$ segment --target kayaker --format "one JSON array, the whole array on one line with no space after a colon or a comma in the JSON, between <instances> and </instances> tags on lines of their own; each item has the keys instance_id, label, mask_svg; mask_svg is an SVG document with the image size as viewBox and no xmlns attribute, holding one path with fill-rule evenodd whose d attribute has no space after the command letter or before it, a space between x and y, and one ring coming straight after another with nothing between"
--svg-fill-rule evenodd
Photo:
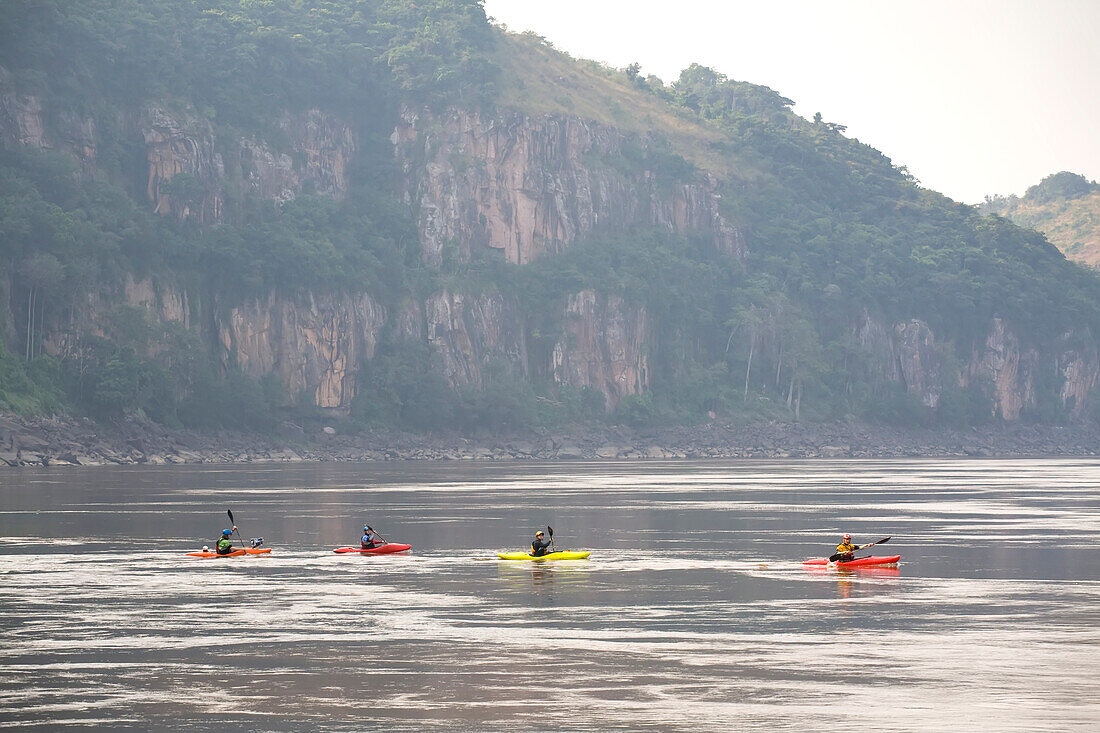
<instances>
[{"instance_id":1,"label":"kayaker","mask_svg":"<svg viewBox=\"0 0 1100 733\"><path fill-rule=\"evenodd\" d=\"M215 550L218 555L229 555L234 549L231 543L232 532L237 530L236 525L231 529L223 529L221 538L216 542Z\"/></svg>"},{"instance_id":2,"label":"kayaker","mask_svg":"<svg viewBox=\"0 0 1100 733\"><path fill-rule=\"evenodd\" d=\"M361 539L361 549L372 549L378 546L384 545L385 541L380 538L369 525L363 528L364 533Z\"/></svg>"},{"instance_id":3,"label":"kayaker","mask_svg":"<svg viewBox=\"0 0 1100 733\"><path fill-rule=\"evenodd\" d=\"M847 562L854 559L854 554L860 547L853 544L851 535L847 533L843 535L842 542L836 548L836 552L843 555L836 561L841 562Z\"/></svg>"},{"instance_id":4,"label":"kayaker","mask_svg":"<svg viewBox=\"0 0 1100 733\"><path fill-rule=\"evenodd\" d=\"M544 533L540 530L536 532L535 540L532 542L530 555L534 557L539 557L547 554L548 549L551 545L550 541L544 539Z\"/></svg>"}]
</instances>

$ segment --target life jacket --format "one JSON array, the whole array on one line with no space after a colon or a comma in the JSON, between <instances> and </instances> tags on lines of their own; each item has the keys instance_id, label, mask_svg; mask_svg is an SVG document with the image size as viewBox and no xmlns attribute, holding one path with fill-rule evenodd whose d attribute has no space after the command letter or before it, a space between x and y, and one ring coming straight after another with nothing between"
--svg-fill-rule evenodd
<instances>
[{"instance_id":1,"label":"life jacket","mask_svg":"<svg viewBox=\"0 0 1100 733\"><path fill-rule=\"evenodd\" d=\"M232 542L230 538L223 537L216 542L216 554L223 555L229 554L232 550Z\"/></svg>"},{"instance_id":2,"label":"life jacket","mask_svg":"<svg viewBox=\"0 0 1100 733\"><path fill-rule=\"evenodd\" d=\"M836 551L839 553L852 553L859 549L858 546L854 545L850 543L845 543L843 542L837 546Z\"/></svg>"}]
</instances>

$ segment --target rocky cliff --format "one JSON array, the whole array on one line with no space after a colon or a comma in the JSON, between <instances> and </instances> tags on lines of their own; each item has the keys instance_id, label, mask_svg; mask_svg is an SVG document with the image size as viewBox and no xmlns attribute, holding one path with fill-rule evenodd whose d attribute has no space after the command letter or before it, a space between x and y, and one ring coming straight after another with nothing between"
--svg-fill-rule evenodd
<instances>
[{"instance_id":1,"label":"rocky cliff","mask_svg":"<svg viewBox=\"0 0 1100 733\"><path fill-rule=\"evenodd\" d=\"M648 349L651 336L645 307L628 305L622 297L602 295L593 290L586 290L569 297L566 307L565 336L556 343L552 352L552 375L557 383L594 389L604 394L607 410L613 410L622 398L644 392L649 386Z\"/></svg>"},{"instance_id":2,"label":"rocky cliff","mask_svg":"<svg viewBox=\"0 0 1100 733\"><path fill-rule=\"evenodd\" d=\"M493 292L467 295L444 290L429 297L424 305L427 340L440 360L443 374L452 386L484 386L494 367L517 377L526 378L529 371L524 323L519 315L518 305L512 300Z\"/></svg>"},{"instance_id":3,"label":"rocky cliff","mask_svg":"<svg viewBox=\"0 0 1100 733\"><path fill-rule=\"evenodd\" d=\"M961 363L956 357L956 344L939 341L927 323L916 319L896 324L889 330L876 320L865 315L857 335L861 349L870 359L875 378L899 384L928 408L936 408L945 389L952 386L963 387L973 384L989 385L993 413L1008 421L1017 421L1022 413L1037 406L1041 355L1034 349L1022 348L1018 337L1000 317L992 319L986 336ZM1056 391L1062 406L1074 417L1082 416L1089 395L1100 374L1100 360L1092 347L1084 350L1070 346L1074 339L1068 333L1062 340L1064 345L1054 359L1050 376L1056 383Z\"/></svg>"},{"instance_id":4,"label":"rocky cliff","mask_svg":"<svg viewBox=\"0 0 1100 733\"><path fill-rule=\"evenodd\" d=\"M237 364L244 373L257 378L275 374L284 388L289 405L295 403L301 395L318 407L341 410L349 407L355 395L358 373L364 363L373 357L380 331L386 320L386 310L368 295L307 295L292 299L272 293L266 298L232 308L216 317L219 341L228 359Z\"/></svg>"},{"instance_id":5,"label":"rocky cliff","mask_svg":"<svg viewBox=\"0 0 1100 733\"><path fill-rule=\"evenodd\" d=\"M94 119L72 110L56 110L51 121L47 119L47 114L40 95L18 91L9 71L0 66L0 140L7 144L43 149L51 149L71 153L82 165L85 170L94 170L97 152L97 127Z\"/></svg>"},{"instance_id":6,"label":"rocky cliff","mask_svg":"<svg viewBox=\"0 0 1100 733\"><path fill-rule=\"evenodd\" d=\"M544 375L555 383L600 391L610 411L624 398L650 390L650 365L657 345L654 314L616 294L592 288L565 294L555 317L562 330L547 353L529 348L531 334L516 296L482 284L465 289L457 283L424 296L404 292L399 303L385 302L375 293L277 292L241 301L130 273L118 291L93 291L86 312L91 333L107 332L98 320L116 304L146 309L158 322L173 322L202 335L225 365L235 365L252 378L277 377L290 405L302 398L324 409L347 411L356 395L358 376L374 354L384 330L429 344L440 371L452 386L488 387L498 375L521 380ZM501 109L494 113L453 109L438 114L406 107L395 121L390 140L400 175L396 185L415 220L421 261L428 268L469 261L482 251L499 251L508 262L524 266L544 255L561 252L588 235L654 227L677 233L702 234L713 250L745 261L749 246L742 228L724 212L717 178L698 169L670 178L646 167L647 137L566 114L533 115ZM319 109L281 113L268 131L233 137L191 108L150 103L115 120L143 150L142 203L155 213L209 227L230 217L226 202L246 197L286 202L306 190L342 199L349 190L348 170L362 146L354 123ZM1053 390L1070 413L1081 416L1100 373L1097 349L1088 339L1064 335L1054 355L1023 344L1008 321L992 319L985 338L968 346L944 341L920 318L891 323L866 312L852 330L873 379L900 384L930 410L938 407L945 390L975 384L990 385L994 412L1010 422L1038 404L1041 384L1054 380ZM98 121L65 111L46 112L39 97L18 92L0 69L0 136L6 144L72 152L88 170L95 166L100 145ZM16 333L10 301L18 287L0 278L0 294L7 306L0 327L9 341ZM56 354L68 349L67 323L55 323L45 345Z\"/></svg>"},{"instance_id":7,"label":"rocky cliff","mask_svg":"<svg viewBox=\"0 0 1100 733\"><path fill-rule=\"evenodd\" d=\"M494 368L524 379L534 370L551 374L555 382L602 391L611 410L623 396L644 392L648 385L646 346L649 340L645 309L627 306L620 298L590 291L575 294L562 306L567 335L554 346L550 364L531 364L519 305L497 293L469 294L445 290L390 313L368 294L340 296L310 292L293 298L278 294L223 309L170 284L128 276L120 294L95 293L87 311L93 321L107 312L111 301L148 310L156 319L203 330L208 322L225 360L254 377L277 376L291 403L304 395L323 408L347 410L355 394L356 378L391 315L403 337L427 340L451 386L483 386ZM589 163L617 152L625 137L612 128L565 117L531 118L510 112L497 119L453 110L440 122L406 112L394 130L395 155L405 171L408 202L417 210L422 257L427 264L440 264L445 246L452 243L466 260L475 247L500 248L511 262L526 263L546 251L558 251L588 232L624 230L638 224L656 224L675 231L708 231L717 250L739 256L745 252L744 237L720 212L715 181L709 177L664 188ZM223 217L226 191L247 192L266 199L288 200L307 187L339 198L347 191L346 169L359 144L349 125L317 110L281 117L279 125L289 145L283 151L260 137L220 141L212 124L190 111L150 104L137 117L132 133L141 137L146 159L145 194L154 212L211 225ZM51 140L37 99L10 93L2 99L7 139L20 144L44 147L68 144ZM95 160L94 123L81 127L93 136L65 149ZM51 352L64 351L67 339L59 333L47 340Z\"/></svg>"},{"instance_id":8,"label":"rocky cliff","mask_svg":"<svg viewBox=\"0 0 1100 733\"><path fill-rule=\"evenodd\" d=\"M316 109L281 114L267 133L226 139L209 120L187 105L172 107L162 104L151 104L111 122L122 128L131 139L140 138L144 151L145 169L142 183L145 197L155 212L210 225L222 220L226 195L282 201L291 199L304 190L341 198L348 192L347 167L358 151L359 140L351 125L335 115ZM48 116L39 96L16 91L7 72L0 67L0 136L6 143L72 153L89 169L94 168L99 144L97 121L63 109Z\"/></svg>"},{"instance_id":9,"label":"rocky cliff","mask_svg":"<svg viewBox=\"0 0 1100 733\"><path fill-rule=\"evenodd\" d=\"M221 221L226 190L232 188L235 194L280 201L292 199L305 188L339 198L347 192L346 168L357 150L357 138L350 126L333 115L314 109L298 114L284 113L278 120L277 127L284 144L280 146L263 137L253 136L227 141L221 147L212 125L190 110L174 114L158 106L150 106L142 113L138 122L146 147L147 173L146 195L158 213L171 214L181 219L194 218L205 225ZM185 185L180 185L180 174L186 174ZM231 152L222 154L220 147Z\"/></svg>"},{"instance_id":10,"label":"rocky cliff","mask_svg":"<svg viewBox=\"0 0 1100 733\"><path fill-rule=\"evenodd\" d=\"M597 230L622 231L638 225L661 225L673 231L705 231L711 236L716 250L739 257L746 251L743 233L720 212L716 180L702 174L695 180L661 186L651 179L650 171L624 172L604 161L623 157L623 145L629 138L615 128L569 116L549 115L534 117L511 111L494 116L454 109L441 116L406 110L391 137L405 177L405 199L416 212L423 258L428 264L440 265L450 245L459 259L467 261L476 247L500 249L509 263L527 264L545 252L560 252L581 236Z\"/></svg>"}]
</instances>

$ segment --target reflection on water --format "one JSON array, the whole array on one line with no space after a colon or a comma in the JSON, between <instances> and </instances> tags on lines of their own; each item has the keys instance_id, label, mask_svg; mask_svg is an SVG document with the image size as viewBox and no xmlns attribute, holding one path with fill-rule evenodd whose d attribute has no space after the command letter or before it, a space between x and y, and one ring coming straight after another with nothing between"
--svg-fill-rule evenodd
<instances>
[{"instance_id":1,"label":"reflection on water","mask_svg":"<svg viewBox=\"0 0 1100 733\"><path fill-rule=\"evenodd\" d=\"M232 725L249 729L522 729L725 730L732 726L772 730L1095 730L1100 723L1100 596L1098 463L1088 461L745 462L734 463L402 464L44 470L0 473L0 724L81 725L190 730ZM827 554L843 530L866 542L888 534L901 566L840 569L801 566L802 558ZM244 536L265 536L270 556L200 560L182 554L212 542L231 508ZM559 547L594 550L589 561L498 562L495 551L524 547L535 528L550 523ZM365 522L414 551L390 556L336 555L331 548L355 542Z\"/></svg>"}]
</instances>

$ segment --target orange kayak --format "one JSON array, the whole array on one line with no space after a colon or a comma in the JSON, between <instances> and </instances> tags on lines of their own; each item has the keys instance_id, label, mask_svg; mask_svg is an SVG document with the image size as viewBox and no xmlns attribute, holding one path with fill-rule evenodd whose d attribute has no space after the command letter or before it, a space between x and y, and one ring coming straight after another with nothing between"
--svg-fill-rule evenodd
<instances>
[{"instance_id":1,"label":"orange kayak","mask_svg":"<svg viewBox=\"0 0 1100 733\"><path fill-rule=\"evenodd\" d=\"M191 557L206 558L229 557L235 557L247 555L256 555L270 553L272 548L238 548L230 553L223 555L219 555L215 552L211 551L185 553Z\"/></svg>"}]
</instances>

